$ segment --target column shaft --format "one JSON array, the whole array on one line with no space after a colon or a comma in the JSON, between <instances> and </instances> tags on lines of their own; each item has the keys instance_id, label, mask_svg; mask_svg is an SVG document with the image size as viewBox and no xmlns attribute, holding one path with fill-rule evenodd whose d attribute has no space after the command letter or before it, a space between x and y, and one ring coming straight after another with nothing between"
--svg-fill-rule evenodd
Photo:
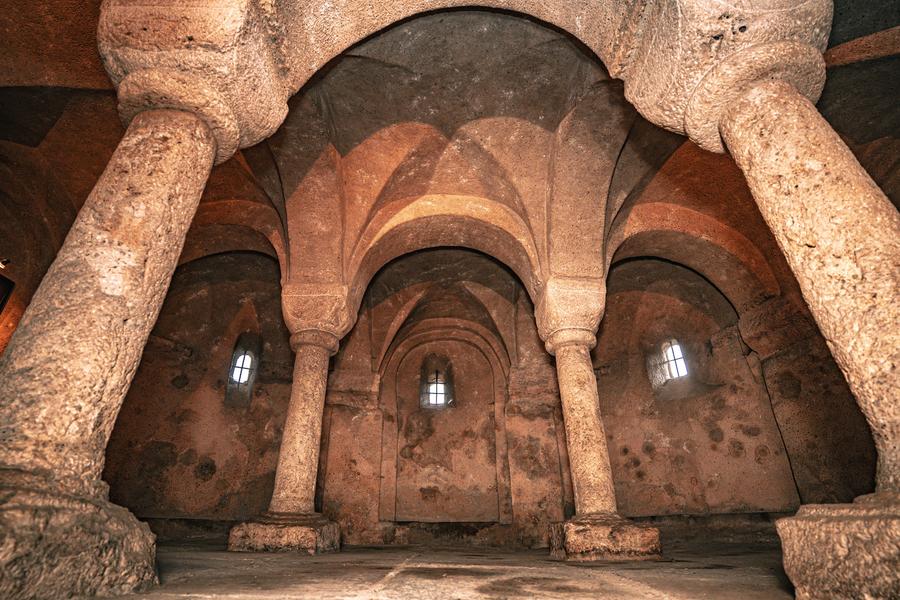
<instances>
[{"instance_id":1,"label":"column shaft","mask_svg":"<svg viewBox=\"0 0 900 600\"><path fill-rule=\"evenodd\" d=\"M731 108L720 125L722 137L744 174L760 210L792 268L811 311L871 427L878 452L877 490L900 492L900 304L896 300L900 285L900 215L846 146L811 103L787 83L772 80L749 89Z\"/></svg>"},{"instance_id":2,"label":"column shaft","mask_svg":"<svg viewBox=\"0 0 900 600\"><path fill-rule=\"evenodd\" d=\"M591 514L615 514L617 509L606 437L600 414L597 384L588 347L576 344L568 344L556 348L556 362L576 508L576 514L580 516Z\"/></svg>"},{"instance_id":3,"label":"column shaft","mask_svg":"<svg viewBox=\"0 0 900 600\"><path fill-rule=\"evenodd\" d=\"M216 148L214 137L203 121L190 113L157 109L136 116L75 221L63 245L28 307L0 362L0 464L5 485L51 489L74 495L104 497L105 487L101 480L106 445L121 405L163 301L186 236L212 166Z\"/></svg>"},{"instance_id":4,"label":"column shaft","mask_svg":"<svg viewBox=\"0 0 900 600\"><path fill-rule=\"evenodd\" d=\"M290 513L309 514L314 512L314 499L317 474L329 360L332 353L330 349L319 345L301 343L297 346L290 402L285 423L276 474L275 486L269 509L271 513Z\"/></svg>"}]
</instances>

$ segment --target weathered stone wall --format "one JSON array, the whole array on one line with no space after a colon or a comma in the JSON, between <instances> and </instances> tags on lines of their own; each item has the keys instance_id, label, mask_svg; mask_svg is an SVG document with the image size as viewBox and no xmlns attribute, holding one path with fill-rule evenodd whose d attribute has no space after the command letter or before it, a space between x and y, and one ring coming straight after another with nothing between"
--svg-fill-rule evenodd
<instances>
[{"instance_id":1,"label":"weathered stone wall","mask_svg":"<svg viewBox=\"0 0 900 600\"><path fill-rule=\"evenodd\" d=\"M465 251L429 251L399 261L376 279L357 322L332 363L324 420L316 507L341 524L345 543L361 544L447 541L535 547L547 545L547 525L573 515L574 507L555 370L537 334L530 300L510 273L485 258ZM743 343L733 308L709 283L687 269L657 260L629 260L613 269L608 306L594 358L620 510L625 516L789 511L808 498L840 500L871 488L873 453L861 420L834 365L816 336L776 353L778 326L765 341L744 328L755 346L769 349L762 361ZM113 499L145 518L247 519L264 510L269 499L290 386L292 358L280 313L278 275L274 260L257 254L228 254L197 260L180 268L110 443L106 473ZM494 322L493 340L515 359L504 376L502 420L489 413L495 399L470 418L458 440L435 445L409 443L416 410L385 412L385 379L377 366L391 357L391 340L408 338L410 326L456 315L464 322ZM466 503L465 494L434 506L434 514L412 523L382 515L385 436L392 430L397 450L434 470L441 460L460 478L470 465L452 470L454 452L487 454L504 446L510 514L473 523L452 512ZM264 342L262 372L250 407L226 408L223 388L234 342L245 329L260 332ZM686 353L691 378L652 390L645 360L668 337L677 337ZM483 374L473 383L456 374L462 394L489 394ZM453 363L465 364L467 351L442 341L438 332L431 344L445 349ZM423 486L394 472L397 493L421 495ZM498 503L496 470L492 462L490 481L478 488ZM410 383L399 395L414 407L419 389ZM480 295L477 303L460 289L459 278ZM443 497L445 490L437 484L428 493Z\"/></svg>"},{"instance_id":2,"label":"weathered stone wall","mask_svg":"<svg viewBox=\"0 0 900 600\"><path fill-rule=\"evenodd\" d=\"M184 518L233 520L252 517L265 508L271 496L281 434L290 391L292 356L280 310L278 265L270 258L250 252L208 257L182 266L178 271L131 388L119 416L107 452L105 478L110 485L110 498L144 518ZM251 404L246 407L225 405L225 388L234 347L241 332L259 333L263 342L261 363Z\"/></svg>"},{"instance_id":3,"label":"weathered stone wall","mask_svg":"<svg viewBox=\"0 0 900 600\"><path fill-rule=\"evenodd\" d=\"M758 367L753 364L735 326L738 317L722 295L698 275L682 267L654 260L639 260L622 263L610 273L610 297L595 353L602 412L606 422L615 484L621 512L629 516L747 512L786 512L798 508L799 500L782 440ZM654 390L649 379L647 361L661 352L661 343L674 337L683 349L689 376L671 380Z\"/></svg>"}]
</instances>

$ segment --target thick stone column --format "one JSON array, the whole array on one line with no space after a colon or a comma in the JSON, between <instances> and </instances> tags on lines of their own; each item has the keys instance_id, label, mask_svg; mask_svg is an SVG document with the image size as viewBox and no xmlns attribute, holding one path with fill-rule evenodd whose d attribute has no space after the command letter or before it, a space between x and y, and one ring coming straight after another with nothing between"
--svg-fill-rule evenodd
<instances>
[{"instance_id":1,"label":"thick stone column","mask_svg":"<svg viewBox=\"0 0 900 600\"><path fill-rule=\"evenodd\" d=\"M557 558L578 561L603 560L631 560L657 557L660 553L659 532L654 528L636 525L618 515L607 441L600 411L598 389L590 353L596 342L596 333L605 305L606 288L602 279L558 277L548 279L536 309L536 318L540 334L549 353L555 356L569 461L577 515L567 522L552 524L550 530L551 555Z\"/></svg>"},{"instance_id":2,"label":"thick stone column","mask_svg":"<svg viewBox=\"0 0 900 600\"><path fill-rule=\"evenodd\" d=\"M551 524L550 538L551 554L557 558L579 561L602 560L632 560L658 557L660 551L659 534L658 529L636 525L618 515L605 431L600 412L598 390L589 350L595 345L595 333L582 329L556 331L547 342L547 349L555 356L576 509L576 516L568 522Z\"/></svg>"},{"instance_id":3,"label":"thick stone column","mask_svg":"<svg viewBox=\"0 0 900 600\"><path fill-rule=\"evenodd\" d=\"M573 487L577 515L600 514L616 514L617 508L604 426L600 415L597 383L589 351L594 344L594 336L588 332L576 331L565 337L558 335L551 343L556 359L556 365Z\"/></svg>"},{"instance_id":4,"label":"thick stone column","mask_svg":"<svg viewBox=\"0 0 900 600\"><path fill-rule=\"evenodd\" d=\"M162 302L216 154L216 141L206 123L192 114L173 110L153 110L137 114L75 221L63 245L28 307L0 362L0 535L0 598L65 597L74 594L119 594L155 583L153 535L125 509L108 503L106 484L101 480L106 444Z\"/></svg>"},{"instance_id":5,"label":"thick stone column","mask_svg":"<svg viewBox=\"0 0 900 600\"><path fill-rule=\"evenodd\" d=\"M315 512L314 501L329 364L330 357L338 351L338 339L333 334L309 330L293 335L291 340L296 354L291 396L283 432L273 494L268 511L255 520L235 526L229 535L229 551L298 551L313 554L340 550L340 527Z\"/></svg>"},{"instance_id":6,"label":"thick stone column","mask_svg":"<svg viewBox=\"0 0 900 600\"><path fill-rule=\"evenodd\" d=\"M783 542L786 570L797 587L798 598L841 597L900 597L897 567L900 563L900 360L900 215L812 104L785 81L764 81L748 88L724 114L720 124L721 136L745 175L758 206L796 276L805 299L872 430L878 453L877 494L857 499L853 505L804 505L795 517L781 520L777 526Z\"/></svg>"}]
</instances>

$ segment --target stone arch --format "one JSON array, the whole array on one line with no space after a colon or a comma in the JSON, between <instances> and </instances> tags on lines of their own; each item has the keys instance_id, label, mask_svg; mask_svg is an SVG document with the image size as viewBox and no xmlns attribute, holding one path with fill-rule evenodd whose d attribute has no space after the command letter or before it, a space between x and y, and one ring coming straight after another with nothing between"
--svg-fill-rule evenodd
<instances>
[{"instance_id":1,"label":"stone arch","mask_svg":"<svg viewBox=\"0 0 900 600\"><path fill-rule=\"evenodd\" d=\"M780 286L766 258L753 242L736 230L707 215L675 204L663 203L644 203L634 207L610 238L607 257L610 264L629 258L641 256L662 258L685 266L699 273L719 289L740 313L768 298L778 296L781 292Z\"/></svg>"},{"instance_id":2,"label":"stone arch","mask_svg":"<svg viewBox=\"0 0 900 600\"><path fill-rule=\"evenodd\" d=\"M498 503L498 523L512 523L512 504L505 423L506 387L510 365L509 360L495 334L484 327L467 319L445 318L436 318L421 321L402 334L399 340L395 340L383 358L379 369L381 385L379 392L379 404L384 414L382 439L381 484L379 495L379 519L383 521L396 521L398 447L400 412L396 386L396 376L402 362L412 352L421 346L438 341L451 341L460 342L476 350L489 363L493 377L493 402L496 439L495 462L496 466Z\"/></svg>"},{"instance_id":3,"label":"stone arch","mask_svg":"<svg viewBox=\"0 0 900 600\"><path fill-rule=\"evenodd\" d=\"M450 195L428 195L405 202L391 204L391 210L383 210L368 223L351 256L348 271L351 306L359 306L364 292L375 273L393 259L418 250L439 247L463 247L479 251L492 257L510 268L522 282L533 299L537 298L542 287L542 270L538 252L531 230L521 217L505 206L486 198Z\"/></svg>"},{"instance_id":4,"label":"stone arch","mask_svg":"<svg viewBox=\"0 0 900 600\"><path fill-rule=\"evenodd\" d=\"M291 14L291 19L306 25L302 32L293 32L290 53L304 56L303 64L296 67L291 74L292 90L299 90L306 82L331 61L358 43L404 21L430 13L456 9L504 11L533 19L544 25L559 29L574 38L599 57L607 55L617 33L618 23L624 17L602 2L585 3L575 8L566 0L486 0L475 4L459 0L427 0L423 1L405 0L368 5L362 10L354 0L339 0L330 4L330 18L326 20L311 14ZM316 4L306 3L294 10L298 13L312 12Z\"/></svg>"},{"instance_id":5,"label":"stone arch","mask_svg":"<svg viewBox=\"0 0 900 600\"><path fill-rule=\"evenodd\" d=\"M186 240L185 247L179 262L181 264L209 255L223 252L239 250L251 250L267 254L278 260L282 273L286 273L289 266L280 217L272 206L240 198L227 199L203 202L199 206Z\"/></svg>"}]
</instances>

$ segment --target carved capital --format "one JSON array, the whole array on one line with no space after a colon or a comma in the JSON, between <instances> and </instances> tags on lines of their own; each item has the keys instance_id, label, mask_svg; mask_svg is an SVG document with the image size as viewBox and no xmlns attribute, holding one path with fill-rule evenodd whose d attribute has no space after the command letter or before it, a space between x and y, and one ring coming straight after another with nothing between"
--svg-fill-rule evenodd
<instances>
[{"instance_id":1,"label":"carved capital","mask_svg":"<svg viewBox=\"0 0 900 600\"><path fill-rule=\"evenodd\" d=\"M339 338L330 332L319 330L303 330L292 334L290 340L290 346L295 352L299 346L315 346L323 348L328 351L331 356L335 355L339 349Z\"/></svg>"},{"instance_id":2,"label":"carved capital","mask_svg":"<svg viewBox=\"0 0 900 600\"><path fill-rule=\"evenodd\" d=\"M740 3L715 0L665 0L651 2L644 0L640 10L632 9L632 26L623 29L615 55L622 58L610 65L611 74L625 81L625 96L645 118L657 125L688 136L704 149L720 153L725 151L719 133L719 123L723 110L748 87L760 81L775 78L786 80L812 101L817 101L824 83L825 67L822 57L831 27L832 5L831 0L752 0Z\"/></svg>"},{"instance_id":3,"label":"carved capital","mask_svg":"<svg viewBox=\"0 0 900 600\"><path fill-rule=\"evenodd\" d=\"M585 278L574 278L554 276L547 281L536 307L535 313L539 334L546 344L548 352L554 355L557 348L570 343L577 343L592 348L596 343L596 333L605 308L606 292L605 281L601 279Z\"/></svg>"},{"instance_id":4,"label":"carved capital","mask_svg":"<svg viewBox=\"0 0 900 600\"><path fill-rule=\"evenodd\" d=\"M282 292L282 307L285 321L293 337L305 332L313 331L326 333L339 340L350 331L356 320L356 312L351 309L348 296L349 290L347 286L323 284L286 284Z\"/></svg>"},{"instance_id":5,"label":"carved capital","mask_svg":"<svg viewBox=\"0 0 900 600\"><path fill-rule=\"evenodd\" d=\"M138 3L128 0L104 0L98 31L99 49L108 73L119 92L120 114L127 124L141 110L165 108L189 111L204 119L216 135L218 145L217 164L226 161L238 148L252 146L275 132L287 114L287 100L291 91L285 81L285 71L275 39L270 11L258 0L211 0L201 3L188 3L177 0L156 0L151 3Z\"/></svg>"}]
</instances>

